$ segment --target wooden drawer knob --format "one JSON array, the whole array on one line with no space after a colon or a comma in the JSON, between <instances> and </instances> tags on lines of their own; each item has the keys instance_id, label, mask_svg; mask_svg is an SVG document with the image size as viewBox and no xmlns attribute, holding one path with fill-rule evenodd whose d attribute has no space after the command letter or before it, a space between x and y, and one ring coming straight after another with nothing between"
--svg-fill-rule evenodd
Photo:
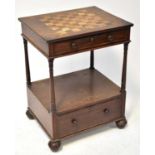
<instances>
[{"instance_id":1,"label":"wooden drawer knob","mask_svg":"<svg viewBox=\"0 0 155 155\"><path fill-rule=\"evenodd\" d=\"M95 38L93 37L91 37L90 40L90 42L94 42Z\"/></svg>"},{"instance_id":2,"label":"wooden drawer knob","mask_svg":"<svg viewBox=\"0 0 155 155\"><path fill-rule=\"evenodd\" d=\"M111 41L113 40L113 36L112 35L108 35L108 40Z\"/></svg>"},{"instance_id":3,"label":"wooden drawer knob","mask_svg":"<svg viewBox=\"0 0 155 155\"><path fill-rule=\"evenodd\" d=\"M78 123L79 122L75 119L73 119L71 120L72 124L77 125Z\"/></svg>"},{"instance_id":4,"label":"wooden drawer knob","mask_svg":"<svg viewBox=\"0 0 155 155\"><path fill-rule=\"evenodd\" d=\"M105 113L109 113L111 111L107 108L106 108L102 111Z\"/></svg>"},{"instance_id":5,"label":"wooden drawer knob","mask_svg":"<svg viewBox=\"0 0 155 155\"><path fill-rule=\"evenodd\" d=\"M77 45L74 41L71 45L72 48L75 49L77 48Z\"/></svg>"}]
</instances>

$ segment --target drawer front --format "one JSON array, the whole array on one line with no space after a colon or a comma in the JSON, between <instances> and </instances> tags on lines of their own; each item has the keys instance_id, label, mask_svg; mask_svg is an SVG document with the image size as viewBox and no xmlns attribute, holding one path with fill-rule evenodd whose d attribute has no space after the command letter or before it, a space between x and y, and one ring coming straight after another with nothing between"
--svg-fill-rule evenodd
<instances>
[{"instance_id":1,"label":"drawer front","mask_svg":"<svg viewBox=\"0 0 155 155\"><path fill-rule=\"evenodd\" d=\"M93 48L97 48L109 45L109 46L116 43L122 43L129 40L130 29L124 29L122 30L109 32L101 34L91 36L78 39L74 40L61 42L57 43L54 44L54 56L56 56L68 54L74 54L74 53L86 50L89 50Z\"/></svg>"},{"instance_id":2,"label":"drawer front","mask_svg":"<svg viewBox=\"0 0 155 155\"><path fill-rule=\"evenodd\" d=\"M78 132L89 128L94 127L100 124L109 122L114 120L115 119L119 119L121 116L121 102L120 98L117 98L110 101L103 103L88 107L84 109L73 112L72 112L68 114L61 115L57 117L58 127L58 132L59 138L61 138Z\"/></svg>"}]
</instances>

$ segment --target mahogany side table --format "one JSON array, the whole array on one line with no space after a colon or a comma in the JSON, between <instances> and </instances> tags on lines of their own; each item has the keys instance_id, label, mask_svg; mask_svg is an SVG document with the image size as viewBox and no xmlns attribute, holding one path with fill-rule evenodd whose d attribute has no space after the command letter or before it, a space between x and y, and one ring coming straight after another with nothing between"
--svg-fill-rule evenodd
<instances>
[{"instance_id":1,"label":"mahogany side table","mask_svg":"<svg viewBox=\"0 0 155 155\"><path fill-rule=\"evenodd\" d=\"M49 146L53 152L58 150L61 144L61 140L66 137L70 136L106 123L115 121L118 128L124 128L127 122L125 115L126 81L127 55L128 45L130 41L130 29L133 24L115 16L98 8L93 6L94 7L90 7L66 11L46 14L27 17L19 18L22 26L22 34L24 42L27 85L28 103L28 109L26 113L29 118L37 120L50 138ZM98 71L94 66L94 49L103 48L109 46L117 45L122 43L124 46L124 51L122 75L122 81L120 87ZM53 67L54 59L60 57L80 53L81 52L90 51L90 68L58 76L53 77ZM48 59L49 67L49 78L37 81L31 81L29 63L27 41L31 43L35 47Z\"/></svg>"}]
</instances>

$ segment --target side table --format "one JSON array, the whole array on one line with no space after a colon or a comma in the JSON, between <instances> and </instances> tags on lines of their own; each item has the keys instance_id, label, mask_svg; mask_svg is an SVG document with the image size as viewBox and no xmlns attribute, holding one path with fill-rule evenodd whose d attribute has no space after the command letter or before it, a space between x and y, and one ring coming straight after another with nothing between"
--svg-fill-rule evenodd
<instances>
[{"instance_id":1,"label":"side table","mask_svg":"<svg viewBox=\"0 0 155 155\"><path fill-rule=\"evenodd\" d=\"M111 14L98 8L93 6L94 7L90 7L66 11L46 14L27 17L19 18L22 28L22 34L24 42L27 86L28 102L28 109L26 113L29 118L37 120L50 138L49 146L52 151L58 151L61 144L61 140L66 137L70 136L106 123L115 122L118 128L124 128L127 123L125 116L126 81L127 56L128 46L130 39L130 29L133 24ZM100 48L116 45L123 44L124 46L124 51L122 75L122 81L120 87L98 71L94 66L94 50ZM81 52L90 51L90 68L58 76L53 77L54 59L60 57L80 53ZM49 69L49 78L37 81L31 81L29 62L27 41L35 47L48 59Z\"/></svg>"}]
</instances>

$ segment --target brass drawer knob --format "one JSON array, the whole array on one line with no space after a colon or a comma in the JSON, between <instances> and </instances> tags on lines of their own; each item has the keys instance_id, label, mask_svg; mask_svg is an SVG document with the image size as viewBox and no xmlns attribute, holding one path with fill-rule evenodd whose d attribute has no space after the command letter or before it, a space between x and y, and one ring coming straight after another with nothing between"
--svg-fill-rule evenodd
<instances>
[{"instance_id":1,"label":"brass drawer knob","mask_svg":"<svg viewBox=\"0 0 155 155\"><path fill-rule=\"evenodd\" d=\"M106 108L102 111L106 114L110 112L111 111L107 108Z\"/></svg>"},{"instance_id":2,"label":"brass drawer knob","mask_svg":"<svg viewBox=\"0 0 155 155\"><path fill-rule=\"evenodd\" d=\"M73 49L77 48L77 45L74 41L71 45L71 46Z\"/></svg>"},{"instance_id":3,"label":"brass drawer knob","mask_svg":"<svg viewBox=\"0 0 155 155\"><path fill-rule=\"evenodd\" d=\"M72 124L77 125L78 123L79 122L75 119L73 119L71 120Z\"/></svg>"},{"instance_id":4,"label":"brass drawer knob","mask_svg":"<svg viewBox=\"0 0 155 155\"><path fill-rule=\"evenodd\" d=\"M113 36L112 35L108 35L108 40L111 41L113 40Z\"/></svg>"}]
</instances>

